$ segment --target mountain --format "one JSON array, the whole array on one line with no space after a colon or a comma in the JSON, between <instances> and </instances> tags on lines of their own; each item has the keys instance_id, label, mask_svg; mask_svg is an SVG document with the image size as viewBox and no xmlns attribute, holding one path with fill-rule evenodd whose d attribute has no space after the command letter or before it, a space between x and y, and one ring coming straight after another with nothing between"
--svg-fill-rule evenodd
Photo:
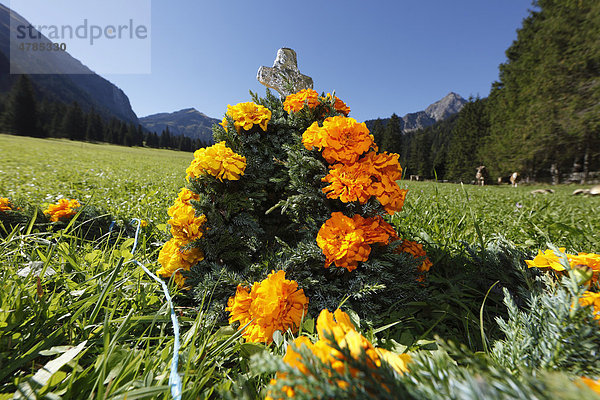
<instances>
[{"instance_id":1,"label":"mountain","mask_svg":"<svg viewBox=\"0 0 600 400\"><path fill-rule=\"evenodd\" d=\"M208 143L212 143L212 125L221 121L217 119L209 117L193 108L188 108L170 113L160 113L141 117L139 120L143 127L159 134L168 126L170 131L174 135L183 135L195 139L199 139Z\"/></svg>"},{"instance_id":2,"label":"mountain","mask_svg":"<svg viewBox=\"0 0 600 400\"><path fill-rule=\"evenodd\" d=\"M428 127L433 125L437 122L441 121L459 112L464 105L468 101L458 94L451 92L443 98L428 106L425 110L407 114L401 118L401 128L403 132L408 132ZM375 120L366 121L367 126L371 129ZM381 122L385 125L390 118L381 119Z\"/></svg>"},{"instance_id":3,"label":"mountain","mask_svg":"<svg viewBox=\"0 0 600 400\"><path fill-rule=\"evenodd\" d=\"M19 51L17 47L13 44L11 59L11 35L15 38L15 29L19 26L30 26L29 22L24 18L0 3L0 95L6 94L19 76L16 72L35 69L46 73L29 75L39 99L45 99L52 102L56 101L68 104L76 101L85 112L93 109L106 119L114 117L129 123L138 123L138 118L132 109L128 98L122 90L107 80L96 74L78 60L65 51L47 51L39 55L32 51L28 52ZM36 31L42 38L35 40L39 43L52 43L47 38Z\"/></svg>"}]
</instances>

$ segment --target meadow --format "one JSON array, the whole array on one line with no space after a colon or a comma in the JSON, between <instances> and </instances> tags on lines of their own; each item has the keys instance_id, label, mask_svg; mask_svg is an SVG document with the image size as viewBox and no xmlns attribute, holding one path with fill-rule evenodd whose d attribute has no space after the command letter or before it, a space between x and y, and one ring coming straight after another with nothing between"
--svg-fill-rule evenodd
<instances>
[{"instance_id":1,"label":"meadow","mask_svg":"<svg viewBox=\"0 0 600 400\"><path fill-rule=\"evenodd\" d=\"M166 211L185 182L185 170L193 157L191 153L0 135L0 196L44 207L62 197L73 198L97 207L119 220L142 219L150 223L141 232L135 254L133 235L124 234L116 240L86 241L69 228L42 233L27 224L0 235L0 398L108 398L112 399L169 398L169 373L174 339L169 311L160 287L132 260L136 260L153 271L158 268L157 255L167 237ZM550 244L575 252L600 252L600 197L571 196L574 186L556 186L554 194L534 195L529 192L541 186L476 186L444 183L400 181L409 191L403 210L391 219L401 235L422 242L434 265L422 299L382 317L381 321L398 326L384 330L365 321L363 327L372 334L382 332L379 341L392 342L407 350L434 350L437 337L467 345L471 352L487 351L492 341L504 338L495 317L508 317L501 287L513 293L536 284L522 263ZM261 397L272 374L257 372L252 356L266 348L243 342L231 327L217 324L195 308L184 293L171 286L182 331L179 365L184 398ZM269 347L272 354L284 354L286 340ZM502 269L509 263L522 266L517 274Z\"/></svg>"}]
</instances>

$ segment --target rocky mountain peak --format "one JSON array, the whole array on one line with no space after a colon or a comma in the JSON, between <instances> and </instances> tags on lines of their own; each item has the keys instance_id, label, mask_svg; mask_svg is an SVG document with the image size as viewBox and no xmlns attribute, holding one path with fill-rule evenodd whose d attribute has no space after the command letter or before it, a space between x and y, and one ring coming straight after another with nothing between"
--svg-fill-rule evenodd
<instances>
[{"instance_id":1,"label":"rocky mountain peak","mask_svg":"<svg viewBox=\"0 0 600 400\"><path fill-rule=\"evenodd\" d=\"M426 114L437 122L438 121L445 119L451 115L458 113L467 101L463 97L456 93L451 92L438 101L428 106L425 110Z\"/></svg>"}]
</instances>

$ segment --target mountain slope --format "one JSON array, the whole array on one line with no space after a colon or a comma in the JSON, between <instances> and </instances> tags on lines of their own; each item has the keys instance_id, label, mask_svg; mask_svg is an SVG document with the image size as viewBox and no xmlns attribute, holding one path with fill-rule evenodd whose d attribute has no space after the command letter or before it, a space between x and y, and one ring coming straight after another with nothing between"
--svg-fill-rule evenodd
<instances>
[{"instance_id":1,"label":"mountain slope","mask_svg":"<svg viewBox=\"0 0 600 400\"><path fill-rule=\"evenodd\" d=\"M451 92L440 100L429 105L425 110L406 114L401 119L401 127L403 132L408 132L428 127L433 125L437 122L441 121L459 112L461 109L468 101L458 94ZM371 129L375 120L366 121L367 126ZM381 119L382 125L386 125L389 118Z\"/></svg>"},{"instance_id":2,"label":"mountain slope","mask_svg":"<svg viewBox=\"0 0 600 400\"><path fill-rule=\"evenodd\" d=\"M139 120L143 127L159 134L168 126L171 133L175 135L183 135L195 139L199 139L208 143L212 142L212 125L221 121L217 119L209 117L193 108L188 108L170 113L160 113L141 117Z\"/></svg>"},{"instance_id":3,"label":"mountain slope","mask_svg":"<svg viewBox=\"0 0 600 400\"><path fill-rule=\"evenodd\" d=\"M78 60L65 51L46 52L41 56L30 55L10 57L11 17L13 27L20 25L28 26L30 22L0 3L0 95L8 92L13 83L18 79L18 75L10 74L12 61L12 71L26 71L24 63L36 63L37 67L49 72L57 72L50 74L31 74L30 78L39 97L52 101L57 101L69 104L76 101L85 112L93 108L104 118L115 117L128 123L138 123L138 118L132 109L128 98L123 91L107 80L96 74ZM48 39L44 37L40 41L50 43Z\"/></svg>"}]
</instances>

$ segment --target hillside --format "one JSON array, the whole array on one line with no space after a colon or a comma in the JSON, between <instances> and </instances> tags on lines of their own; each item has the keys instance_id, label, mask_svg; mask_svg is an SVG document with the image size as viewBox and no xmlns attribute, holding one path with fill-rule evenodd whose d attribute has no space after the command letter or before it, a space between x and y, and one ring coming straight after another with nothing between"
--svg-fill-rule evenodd
<instances>
[{"instance_id":1,"label":"hillside","mask_svg":"<svg viewBox=\"0 0 600 400\"><path fill-rule=\"evenodd\" d=\"M429 127L440 121L445 119L454 114L458 113L467 101L457 93L451 92L441 99L431 104L424 110L406 114L399 121L402 132L409 132ZM366 123L371 130L376 120L367 120ZM379 119L384 126L388 124L389 118Z\"/></svg>"},{"instance_id":2,"label":"hillside","mask_svg":"<svg viewBox=\"0 0 600 400\"><path fill-rule=\"evenodd\" d=\"M138 123L138 119L131 106L127 95L119 88L107 80L96 74L78 60L74 58L66 51L46 52L41 56L30 55L20 56L20 51L12 49L14 58L10 58L11 50L10 46L11 26L26 25L30 24L27 20L0 3L0 95L5 95L20 76L13 71L27 71L24 67L28 64L35 63L37 69L49 72L45 74L31 74L30 79L34 86L38 100L45 99L51 102L61 102L67 104L77 102L84 111L93 109L106 119L114 117L129 123ZM44 37L40 41L50 43L48 39ZM13 74L11 74L11 61Z\"/></svg>"},{"instance_id":3,"label":"hillside","mask_svg":"<svg viewBox=\"0 0 600 400\"><path fill-rule=\"evenodd\" d=\"M188 108L170 113L161 113L149 115L141 118L139 120L143 127L152 132L161 133L168 125L170 133L178 136L183 135L193 139L199 139L204 142L208 143L212 142L212 125L221 121L210 117L193 108Z\"/></svg>"}]
</instances>

